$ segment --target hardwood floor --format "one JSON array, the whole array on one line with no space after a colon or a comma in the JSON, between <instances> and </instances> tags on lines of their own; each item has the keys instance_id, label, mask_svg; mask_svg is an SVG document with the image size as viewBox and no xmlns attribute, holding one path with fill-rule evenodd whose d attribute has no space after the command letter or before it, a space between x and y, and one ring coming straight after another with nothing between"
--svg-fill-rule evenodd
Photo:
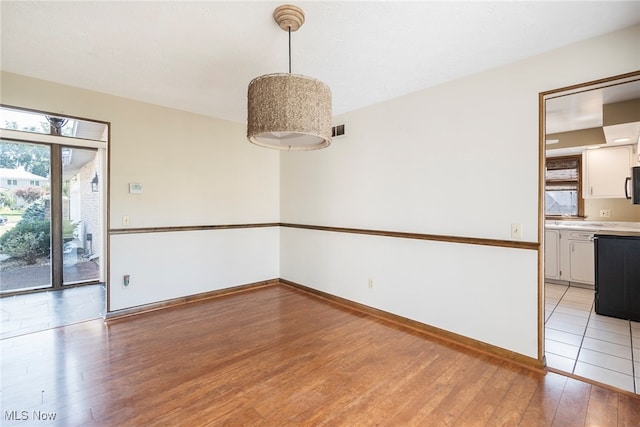
<instances>
[{"instance_id":1,"label":"hardwood floor","mask_svg":"<svg viewBox=\"0 0 640 427\"><path fill-rule=\"evenodd\" d=\"M440 341L326 301L287 286L277 285L109 322L90 321L0 341L2 360L2 425L144 426L155 425L353 425L563 426L602 425L637 426L640 422L640 399L549 372L545 374ZM55 415L54 422L37 420L41 415Z\"/></svg>"}]
</instances>

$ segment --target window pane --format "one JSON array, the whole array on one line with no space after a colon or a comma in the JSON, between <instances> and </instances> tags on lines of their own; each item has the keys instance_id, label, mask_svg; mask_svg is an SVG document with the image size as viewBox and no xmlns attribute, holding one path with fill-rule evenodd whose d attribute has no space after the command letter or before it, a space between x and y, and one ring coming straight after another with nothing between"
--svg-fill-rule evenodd
<instances>
[{"instance_id":1,"label":"window pane","mask_svg":"<svg viewBox=\"0 0 640 427\"><path fill-rule=\"evenodd\" d=\"M5 107L0 107L0 128L19 131L46 134L51 134L51 126L46 115L40 113L23 110L12 109ZM106 124L76 119L65 119L64 123L61 129L61 136L86 139L100 141L106 141L108 133Z\"/></svg>"},{"instance_id":2,"label":"window pane","mask_svg":"<svg viewBox=\"0 0 640 427\"><path fill-rule=\"evenodd\" d=\"M557 189L551 190L547 189L545 193L545 206L547 215L569 215L574 216L578 215L578 191L574 188L572 189Z\"/></svg>"},{"instance_id":3,"label":"window pane","mask_svg":"<svg viewBox=\"0 0 640 427\"><path fill-rule=\"evenodd\" d=\"M49 189L50 149L44 145L0 141L0 288L0 292L13 291L51 286L50 239L50 196ZM33 182L38 182L42 185L35 186ZM6 182L8 186L1 185Z\"/></svg>"},{"instance_id":4,"label":"window pane","mask_svg":"<svg viewBox=\"0 0 640 427\"><path fill-rule=\"evenodd\" d=\"M546 158L545 183L545 215L552 215L576 216L580 215L578 198L580 193L579 189L581 184L580 177L580 168L581 160L580 156L563 156L565 157Z\"/></svg>"},{"instance_id":5,"label":"window pane","mask_svg":"<svg viewBox=\"0 0 640 427\"><path fill-rule=\"evenodd\" d=\"M96 150L67 147L62 147L63 181L63 253L64 260L63 271L63 285L99 280L100 230L99 215L100 211L99 174L99 162Z\"/></svg>"}]
</instances>

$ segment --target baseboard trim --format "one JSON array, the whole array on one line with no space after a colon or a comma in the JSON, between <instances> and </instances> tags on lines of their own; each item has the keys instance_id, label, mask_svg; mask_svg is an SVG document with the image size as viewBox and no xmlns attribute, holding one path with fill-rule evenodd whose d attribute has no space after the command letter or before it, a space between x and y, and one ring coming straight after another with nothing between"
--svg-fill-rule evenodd
<instances>
[{"instance_id":1,"label":"baseboard trim","mask_svg":"<svg viewBox=\"0 0 640 427\"><path fill-rule=\"evenodd\" d=\"M533 370L545 372L546 370L542 361L496 346L410 319L343 298L284 279L280 279L280 284L318 297L341 306L361 312L402 327L405 327L430 337L439 339L451 344L458 345L477 352L511 362L520 366Z\"/></svg>"},{"instance_id":2,"label":"baseboard trim","mask_svg":"<svg viewBox=\"0 0 640 427\"><path fill-rule=\"evenodd\" d=\"M564 371L555 368L547 367L547 371L570 378L586 383L606 389L618 393L623 394L629 397L636 399L640 402L640 395L620 388L591 379L574 374Z\"/></svg>"},{"instance_id":3,"label":"baseboard trim","mask_svg":"<svg viewBox=\"0 0 640 427\"><path fill-rule=\"evenodd\" d=\"M273 279L262 281L223 289L196 294L144 305L128 308L107 313L105 317L105 322L110 322L142 314L183 305L231 295L239 293L246 292L272 286L279 284L279 279Z\"/></svg>"},{"instance_id":4,"label":"baseboard trim","mask_svg":"<svg viewBox=\"0 0 640 427\"><path fill-rule=\"evenodd\" d=\"M279 285L288 287L314 296L324 300L380 319L398 326L404 327L442 341L511 362L520 366L539 371L546 371L542 361L505 349L429 325L343 298L294 282L280 278L247 284L173 299L115 311L107 313L105 317L105 322L113 322L142 314L207 300Z\"/></svg>"}]
</instances>

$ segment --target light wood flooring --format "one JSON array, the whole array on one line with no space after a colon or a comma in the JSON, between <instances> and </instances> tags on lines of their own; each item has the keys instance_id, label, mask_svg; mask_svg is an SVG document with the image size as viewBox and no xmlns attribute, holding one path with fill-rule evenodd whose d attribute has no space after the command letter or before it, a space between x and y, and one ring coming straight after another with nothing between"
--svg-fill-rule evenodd
<instances>
[{"instance_id":1,"label":"light wood flooring","mask_svg":"<svg viewBox=\"0 0 640 427\"><path fill-rule=\"evenodd\" d=\"M538 372L447 343L328 302L288 286L277 285L108 322L97 320L0 340L2 360L2 425L144 426L265 425L280 426L322 425L521 426L637 426L640 422L640 398L617 392L553 373ZM54 421L35 420L43 414ZM18 419L26 415L28 422Z\"/></svg>"}]
</instances>

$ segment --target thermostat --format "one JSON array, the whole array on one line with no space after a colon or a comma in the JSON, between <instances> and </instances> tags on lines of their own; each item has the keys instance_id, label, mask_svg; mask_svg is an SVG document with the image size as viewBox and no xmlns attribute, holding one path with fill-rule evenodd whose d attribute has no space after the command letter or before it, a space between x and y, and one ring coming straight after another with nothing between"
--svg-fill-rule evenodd
<instances>
[{"instance_id":1,"label":"thermostat","mask_svg":"<svg viewBox=\"0 0 640 427\"><path fill-rule=\"evenodd\" d=\"M129 193L132 194L139 194L143 193L143 185L139 183L129 183Z\"/></svg>"}]
</instances>

